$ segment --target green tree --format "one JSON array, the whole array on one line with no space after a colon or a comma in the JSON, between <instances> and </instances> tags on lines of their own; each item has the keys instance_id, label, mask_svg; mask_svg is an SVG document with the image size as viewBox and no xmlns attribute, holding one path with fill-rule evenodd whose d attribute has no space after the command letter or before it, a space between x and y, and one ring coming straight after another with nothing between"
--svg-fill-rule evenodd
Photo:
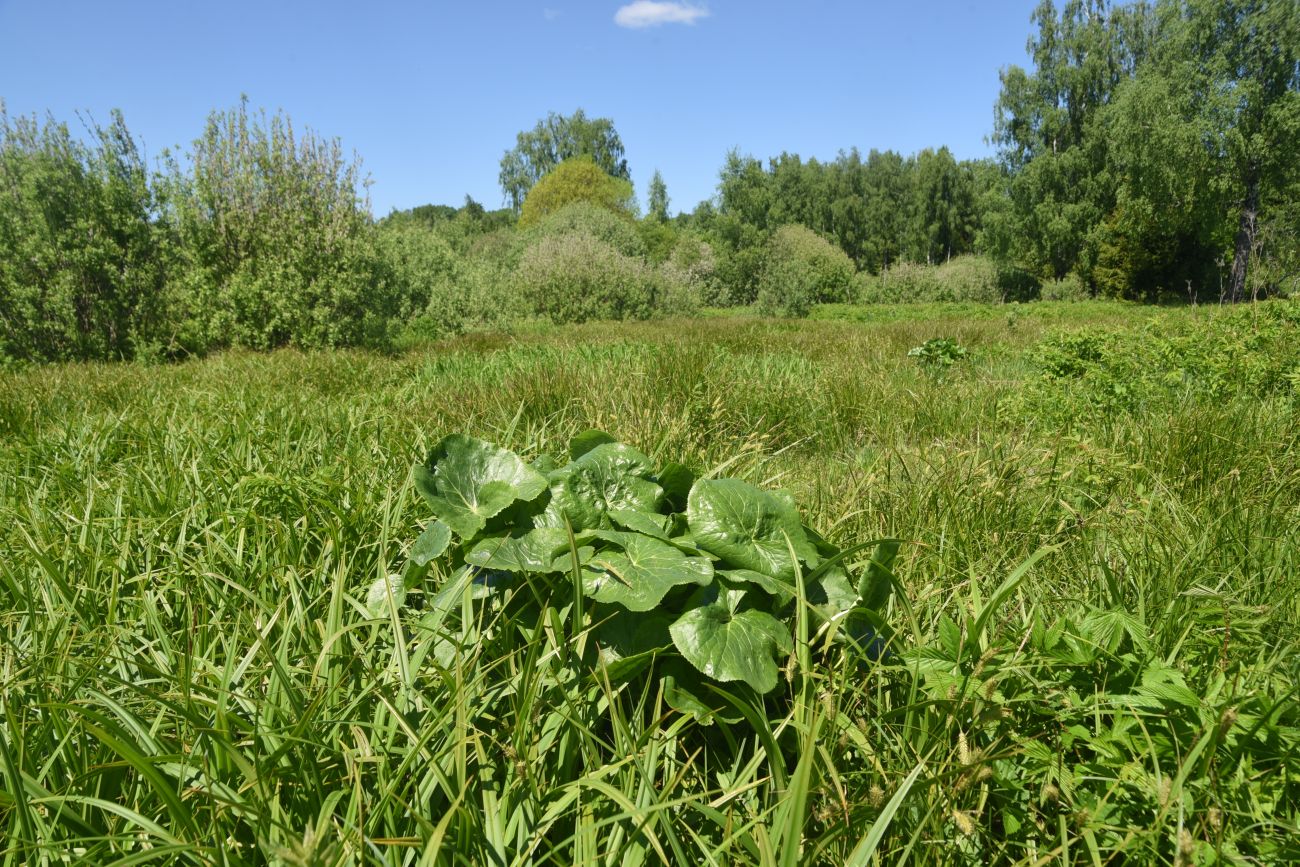
<instances>
[{"instance_id":1,"label":"green tree","mask_svg":"<svg viewBox=\"0 0 1300 867\"><path fill-rule=\"evenodd\" d=\"M250 112L244 99L236 109L211 113L202 137L195 140L186 165L169 156L162 219L183 253L183 272L177 276L187 289L187 336L203 346L241 345L261 349L291 344L313 347L359 344L379 339L395 309L378 273L379 262L359 158L346 156L338 139L324 139L310 130L298 132L284 113Z\"/></svg>"},{"instance_id":2,"label":"green tree","mask_svg":"<svg viewBox=\"0 0 1300 867\"><path fill-rule=\"evenodd\" d=\"M1026 46L1033 60L1032 72L1013 65L1001 73L1002 89L995 107L994 140L1011 175L1007 257L1017 266L1044 278L1060 278L1078 265L1089 234L1112 210L1114 186L1106 173L1106 141L1095 132L1097 112L1108 103L1119 84L1129 78L1149 48L1153 24L1147 5L1140 3L1112 10L1104 0L1068 0L1059 12L1050 0L1043 0L1031 17L1038 30Z\"/></svg>"},{"instance_id":3,"label":"green tree","mask_svg":"<svg viewBox=\"0 0 1300 867\"><path fill-rule=\"evenodd\" d=\"M610 176L591 157L584 155L565 160L533 186L523 203L519 221L520 228L526 228L572 203L588 202L617 214L631 217L633 212L633 195L630 181Z\"/></svg>"},{"instance_id":4,"label":"green tree","mask_svg":"<svg viewBox=\"0 0 1300 867\"><path fill-rule=\"evenodd\" d=\"M631 175L624 153L624 146L610 118L587 118L581 108L568 117L552 112L531 130L520 132L514 148L505 152L500 163L499 181L509 206L518 212L532 186L563 162L576 156L587 156L606 173L615 178L630 182Z\"/></svg>"},{"instance_id":5,"label":"green tree","mask_svg":"<svg viewBox=\"0 0 1300 867\"><path fill-rule=\"evenodd\" d=\"M1160 8L1174 31L1163 66L1173 80L1190 87L1194 118L1208 144L1237 210L1228 295L1234 301L1245 297L1248 265L1255 250L1261 211L1293 182L1300 158L1300 5L1292 0L1167 0Z\"/></svg>"},{"instance_id":6,"label":"green tree","mask_svg":"<svg viewBox=\"0 0 1300 867\"><path fill-rule=\"evenodd\" d=\"M51 119L42 124L33 117L9 118L0 102L0 359L53 360L129 358L143 351L167 351L168 336L166 325L168 246L153 222L156 198L144 160L120 113L114 112L107 127L88 123L90 145L70 133L67 125Z\"/></svg>"},{"instance_id":7,"label":"green tree","mask_svg":"<svg viewBox=\"0 0 1300 867\"><path fill-rule=\"evenodd\" d=\"M668 220L669 199L665 183L660 172L656 169L649 184L647 200L647 216L657 221L664 222Z\"/></svg>"}]
</instances>

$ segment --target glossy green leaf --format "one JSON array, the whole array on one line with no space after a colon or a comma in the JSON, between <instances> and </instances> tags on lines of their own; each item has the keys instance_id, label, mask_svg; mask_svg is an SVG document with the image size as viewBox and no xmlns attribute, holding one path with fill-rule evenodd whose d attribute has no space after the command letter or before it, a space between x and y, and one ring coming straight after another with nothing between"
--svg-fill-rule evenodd
<instances>
[{"instance_id":1,"label":"glossy green leaf","mask_svg":"<svg viewBox=\"0 0 1300 867\"><path fill-rule=\"evenodd\" d=\"M615 438L603 431L595 429L589 429L571 438L569 450L571 459L576 460L600 445L616 443Z\"/></svg>"},{"instance_id":2,"label":"glossy green leaf","mask_svg":"<svg viewBox=\"0 0 1300 867\"><path fill-rule=\"evenodd\" d=\"M412 545L410 556L411 561L417 566L424 566L444 553L447 549L451 540L451 531L449 526L441 520L437 520L430 523Z\"/></svg>"},{"instance_id":3,"label":"glossy green leaf","mask_svg":"<svg viewBox=\"0 0 1300 867\"><path fill-rule=\"evenodd\" d=\"M798 512L789 496L781 492L768 492L734 479L700 480L693 487L688 501L687 516L691 532L699 547L723 559L729 566L757 571L787 582L794 582L795 564L790 558L790 548L806 566L815 566L820 559L804 532Z\"/></svg>"},{"instance_id":4,"label":"glossy green leaf","mask_svg":"<svg viewBox=\"0 0 1300 867\"><path fill-rule=\"evenodd\" d=\"M545 527L531 530L521 535L493 537L482 539L465 555L466 562L474 566L517 573L543 574L565 572L571 568L571 550L567 531L559 528ZM592 551L591 547L579 547L579 561L583 563Z\"/></svg>"},{"instance_id":5,"label":"glossy green leaf","mask_svg":"<svg viewBox=\"0 0 1300 867\"><path fill-rule=\"evenodd\" d=\"M402 580L401 576L394 574L375 580L368 589L365 606L368 613L373 617L379 618L388 616L390 609L390 596L393 605L399 608L404 604L407 593L407 589Z\"/></svg>"},{"instance_id":6,"label":"glossy green leaf","mask_svg":"<svg viewBox=\"0 0 1300 867\"><path fill-rule=\"evenodd\" d=\"M551 500L544 514L539 517L539 526L564 527L566 519L575 531L613 527L608 512L618 510L657 512L663 500L663 489L654 481L648 457L630 447L616 442L597 446L551 475Z\"/></svg>"},{"instance_id":7,"label":"glossy green leaf","mask_svg":"<svg viewBox=\"0 0 1300 867\"><path fill-rule=\"evenodd\" d=\"M785 601L796 597L796 589L792 584L788 584L763 573L745 569L734 569L730 570L719 570L717 574L733 582L743 582L755 585L780 601Z\"/></svg>"},{"instance_id":8,"label":"glossy green leaf","mask_svg":"<svg viewBox=\"0 0 1300 867\"><path fill-rule=\"evenodd\" d=\"M720 681L742 681L762 694L776 687L778 670L774 657L792 652L793 642L788 628L770 614L754 609L739 608L745 594L743 590L719 588L714 598L685 612L670 628L674 644L682 655L705 676Z\"/></svg>"},{"instance_id":9,"label":"glossy green leaf","mask_svg":"<svg viewBox=\"0 0 1300 867\"><path fill-rule=\"evenodd\" d=\"M609 517L615 526L665 540L669 538L668 528L671 520L667 515L622 509L616 509L608 512Z\"/></svg>"},{"instance_id":10,"label":"glossy green leaf","mask_svg":"<svg viewBox=\"0 0 1300 867\"><path fill-rule=\"evenodd\" d=\"M653 610L673 587L685 584L706 584L713 578L712 564L704 558L690 557L667 543L640 534L605 532L601 537L619 541L624 550L598 552L588 561L583 573L583 593L599 602L619 604L631 611L643 612Z\"/></svg>"},{"instance_id":11,"label":"glossy green leaf","mask_svg":"<svg viewBox=\"0 0 1300 867\"><path fill-rule=\"evenodd\" d=\"M417 467L415 476L416 486L439 518L462 539L469 539L483 530L487 521L518 500L530 501L546 491L547 479L513 453L486 442L462 435L452 435L443 439L431 452L424 465Z\"/></svg>"}]
</instances>

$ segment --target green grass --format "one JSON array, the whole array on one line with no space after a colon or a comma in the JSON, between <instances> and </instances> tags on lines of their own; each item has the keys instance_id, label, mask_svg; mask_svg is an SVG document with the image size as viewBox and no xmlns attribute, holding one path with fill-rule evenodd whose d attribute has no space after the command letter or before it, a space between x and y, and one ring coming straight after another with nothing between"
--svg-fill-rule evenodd
<instances>
[{"instance_id":1,"label":"green grass","mask_svg":"<svg viewBox=\"0 0 1300 867\"><path fill-rule=\"evenodd\" d=\"M475 336L393 358L357 353L229 354L175 366L55 365L0 375L0 863L526 864L1277 863L1300 859L1300 542L1300 431L1294 394L1267 377L1268 387L1152 387L1121 403L1092 400L1099 379L1043 382L1035 348L1055 331L1090 328L1137 342L1153 332L1199 333L1226 313L1093 303L819 309L817 321L775 322L737 316ZM812 524L840 544L893 535L906 540L894 569L903 589L885 614L900 636L880 663L800 646L774 708L740 725L702 727L668 710L662 695L614 689L575 662L586 633L566 634L557 617L492 629L502 611L485 607L449 626L415 609L370 619L363 598L373 580L396 570L429 514L412 489L411 467L442 434L461 430L533 457L594 426L648 453L792 491ZM906 351L932 337L952 337L971 351L942 378L927 374Z\"/></svg>"}]
</instances>

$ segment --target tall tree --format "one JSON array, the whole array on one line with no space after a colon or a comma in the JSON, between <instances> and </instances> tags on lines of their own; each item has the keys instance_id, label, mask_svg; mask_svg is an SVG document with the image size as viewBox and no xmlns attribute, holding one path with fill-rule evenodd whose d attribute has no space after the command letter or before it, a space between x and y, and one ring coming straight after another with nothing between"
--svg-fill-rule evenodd
<instances>
[{"instance_id":1,"label":"tall tree","mask_svg":"<svg viewBox=\"0 0 1300 867\"><path fill-rule=\"evenodd\" d=\"M1166 66L1174 79L1191 85L1196 118L1216 160L1225 173L1224 182L1234 190L1237 211L1228 294L1234 302L1245 296L1248 264L1255 249L1261 210L1271 196L1294 180L1300 158L1300 4L1294 0L1167 0L1161 8L1175 29Z\"/></svg>"},{"instance_id":2,"label":"tall tree","mask_svg":"<svg viewBox=\"0 0 1300 867\"><path fill-rule=\"evenodd\" d=\"M663 222L667 221L669 202L666 185L660 172L656 169L649 184L647 200L647 211L650 218Z\"/></svg>"},{"instance_id":3,"label":"tall tree","mask_svg":"<svg viewBox=\"0 0 1300 867\"><path fill-rule=\"evenodd\" d=\"M1109 102L1117 86L1129 77L1149 48L1151 28L1150 10L1143 2L1112 10L1106 0L1067 0L1059 12L1050 0L1043 0L1031 17L1038 31L1026 45L1034 63L1032 72L1012 65L1001 73L1002 89L995 107L994 142L999 145L1003 162L1011 174L1011 246L1007 251L1016 265L1045 278L1059 278L1079 264L1089 232L1105 218L1113 203L1113 187L1106 175L1105 139L1093 133L1097 112Z\"/></svg>"},{"instance_id":4,"label":"tall tree","mask_svg":"<svg viewBox=\"0 0 1300 867\"><path fill-rule=\"evenodd\" d=\"M552 112L531 130L519 132L515 148L505 152L500 163L499 181L509 206L518 213L528 192L536 182L567 159L579 156L588 156L606 173L617 179L630 181L630 171L624 155L624 146L610 118L588 118L581 108L568 117Z\"/></svg>"}]
</instances>

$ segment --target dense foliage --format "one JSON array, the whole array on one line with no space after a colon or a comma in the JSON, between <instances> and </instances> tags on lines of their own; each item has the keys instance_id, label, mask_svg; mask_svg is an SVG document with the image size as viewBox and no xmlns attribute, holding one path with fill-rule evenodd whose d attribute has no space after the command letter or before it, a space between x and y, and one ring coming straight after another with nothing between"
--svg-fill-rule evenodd
<instances>
[{"instance_id":1,"label":"dense foliage","mask_svg":"<svg viewBox=\"0 0 1300 867\"><path fill-rule=\"evenodd\" d=\"M734 684L753 699L775 690L779 665L813 632L862 652L875 652L879 612L893 591L889 569L899 544L892 540L876 543L875 555L855 580L846 569L848 557L866 545L842 552L805 525L791 496L783 491L764 491L738 479L702 478L674 461L658 467L645 454L592 429L574 438L563 466L548 456L530 464L506 449L463 435L446 436L415 471L416 485L436 516L416 541L401 582L382 578L371 587L368 604L378 617L422 585L436 559L445 558L450 575L420 612L443 623L463 616L466 598L503 611L501 629L536 622L543 607L570 611L566 630L574 634L586 627L578 611L596 625L587 665L618 685L652 676L673 708L704 720L737 712L708 685ZM446 643L432 652L441 659L457 651ZM494 644L493 635L481 634L480 641Z\"/></svg>"},{"instance_id":2,"label":"dense foliage","mask_svg":"<svg viewBox=\"0 0 1300 867\"><path fill-rule=\"evenodd\" d=\"M630 182L610 176L588 156L579 156L565 160L531 187L522 205L518 225L523 228L533 225L571 204L588 203L631 219L633 211L633 190Z\"/></svg>"},{"instance_id":3,"label":"dense foliage","mask_svg":"<svg viewBox=\"0 0 1300 867\"><path fill-rule=\"evenodd\" d=\"M532 130L518 133L516 147L504 153L500 165L499 182L510 206L518 212L530 189L544 177L564 162L575 157L586 156L613 178L630 182L630 171L624 155L624 147L611 119L605 118L588 119L582 109L578 109L573 115L565 116L552 112Z\"/></svg>"},{"instance_id":4,"label":"dense foliage","mask_svg":"<svg viewBox=\"0 0 1300 867\"><path fill-rule=\"evenodd\" d=\"M33 118L9 118L0 103L0 326L0 359L50 359L123 358L166 338L168 304L167 239L150 225L158 201L146 165L120 114L115 114L107 127L90 124L91 145L73 136L66 125L50 121L42 125Z\"/></svg>"},{"instance_id":5,"label":"dense foliage","mask_svg":"<svg viewBox=\"0 0 1300 867\"><path fill-rule=\"evenodd\" d=\"M756 305L758 311L768 315L806 316L813 304L843 302L848 300L854 275L853 263L843 251L803 226L789 225L776 230L769 241L762 272L759 278Z\"/></svg>"}]
</instances>

